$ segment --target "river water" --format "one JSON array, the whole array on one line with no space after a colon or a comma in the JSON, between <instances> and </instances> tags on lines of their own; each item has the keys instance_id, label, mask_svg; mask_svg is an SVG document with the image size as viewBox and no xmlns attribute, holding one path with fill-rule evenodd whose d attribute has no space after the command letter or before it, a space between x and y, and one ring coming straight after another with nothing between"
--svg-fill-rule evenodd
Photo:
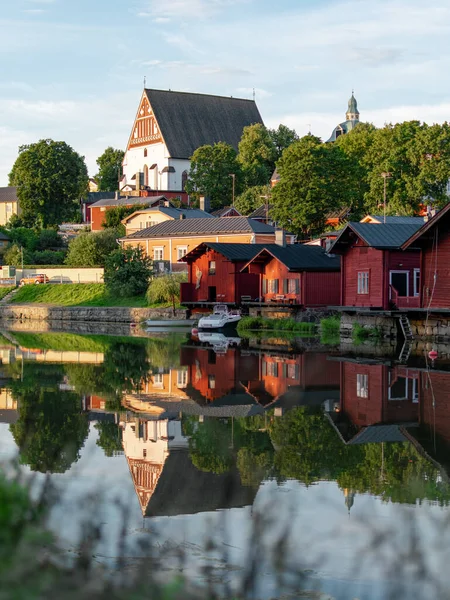
<instances>
[{"instance_id":1,"label":"river water","mask_svg":"<svg viewBox=\"0 0 450 600\"><path fill-rule=\"evenodd\" d=\"M322 347L313 340L298 341L227 338L219 335L195 337L183 333L160 335L148 338L50 333L5 332L0 341L0 459L8 470L17 457L23 474L32 476L35 488L48 472L59 495L50 515L50 525L67 551L75 551L87 527L99 527L102 536L95 550L95 561L114 571L121 534L126 533L125 556L129 563L155 551L163 555L167 578L181 571L198 584L210 576L225 594L238 591L253 564L255 571L253 595L258 598L320 598L324 599L445 598L449 588L450 416L450 365L443 357L432 364L424 356L411 356L408 364L400 364L394 356L373 357L357 347L350 355Z\"/></svg>"}]
</instances>

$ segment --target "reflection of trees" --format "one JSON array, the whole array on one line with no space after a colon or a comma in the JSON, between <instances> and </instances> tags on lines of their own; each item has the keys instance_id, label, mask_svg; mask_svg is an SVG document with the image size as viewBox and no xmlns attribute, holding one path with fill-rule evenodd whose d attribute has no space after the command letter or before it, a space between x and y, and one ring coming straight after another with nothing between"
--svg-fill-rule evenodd
<instances>
[{"instance_id":1,"label":"reflection of trees","mask_svg":"<svg viewBox=\"0 0 450 600\"><path fill-rule=\"evenodd\" d=\"M105 456L109 457L113 456L114 452L121 451L122 449L122 430L116 423L108 422L98 422L95 427L98 431L98 439L96 444L103 449Z\"/></svg>"},{"instance_id":2,"label":"reflection of trees","mask_svg":"<svg viewBox=\"0 0 450 600\"><path fill-rule=\"evenodd\" d=\"M72 392L38 389L25 389L21 393L16 389L13 396L19 400L19 418L17 422L9 427L19 448L21 463L29 465L33 471L64 473L80 456L79 452L88 434L89 427L87 417L81 413L80 398Z\"/></svg>"}]
</instances>

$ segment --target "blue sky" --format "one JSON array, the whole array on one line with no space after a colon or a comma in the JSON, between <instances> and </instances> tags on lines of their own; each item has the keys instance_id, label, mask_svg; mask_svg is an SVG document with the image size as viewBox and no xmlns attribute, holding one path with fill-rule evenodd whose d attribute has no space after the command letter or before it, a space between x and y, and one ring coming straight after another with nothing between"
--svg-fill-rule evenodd
<instances>
[{"instance_id":1,"label":"blue sky","mask_svg":"<svg viewBox=\"0 0 450 600\"><path fill-rule=\"evenodd\" d=\"M18 146L48 137L68 142L85 158L92 176L96 172L95 158L109 145L125 147L146 75L147 87L249 97L255 87L257 103L266 125L287 124L303 135L309 130L326 139L334 126L343 120L349 95L354 87L362 120L381 124L415 118L429 122L443 122L450 117L450 4L445 0L347 0L277 0L104 0L17 0L2 5L0 49L0 185L8 185L7 176L17 155Z\"/></svg>"}]
</instances>

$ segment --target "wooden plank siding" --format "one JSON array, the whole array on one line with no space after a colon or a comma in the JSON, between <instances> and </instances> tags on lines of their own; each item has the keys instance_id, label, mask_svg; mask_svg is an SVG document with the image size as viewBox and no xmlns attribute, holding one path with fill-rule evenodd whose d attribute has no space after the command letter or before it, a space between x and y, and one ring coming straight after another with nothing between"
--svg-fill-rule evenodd
<instances>
[{"instance_id":1,"label":"wooden plank siding","mask_svg":"<svg viewBox=\"0 0 450 600\"><path fill-rule=\"evenodd\" d=\"M434 308L443 308L450 309L450 234L440 229L439 234L437 248L432 245L426 245L423 250L422 265L422 281L421 285L422 293L422 306L425 308L429 307Z\"/></svg>"}]
</instances>

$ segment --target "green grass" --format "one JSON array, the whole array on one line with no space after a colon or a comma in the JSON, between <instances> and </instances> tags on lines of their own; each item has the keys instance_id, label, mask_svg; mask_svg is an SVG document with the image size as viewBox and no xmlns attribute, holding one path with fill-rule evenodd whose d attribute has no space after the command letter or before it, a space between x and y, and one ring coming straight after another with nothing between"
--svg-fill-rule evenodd
<instances>
[{"instance_id":1,"label":"green grass","mask_svg":"<svg viewBox=\"0 0 450 600\"><path fill-rule=\"evenodd\" d=\"M358 323L354 323L352 330L352 337L355 344L360 344L367 340L374 342L379 341L382 337L382 332L380 328L376 327L363 327Z\"/></svg>"},{"instance_id":2,"label":"green grass","mask_svg":"<svg viewBox=\"0 0 450 600\"><path fill-rule=\"evenodd\" d=\"M7 286L3 287L4 286L0 287L0 300L2 299L14 289L15 289L15 286Z\"/></svg>"},{"instance_id":3,"label":"green grass","mask_svg":"<svg viewBox=\"0 0 450 600\"><path fill-rule=\"evenodd\" d=\"M322 319L320 323L321 343L325 345L338 345L340 342L340 323L341 321L340 316L333 316L326 318Z\"/></svg>"},{"instance_id":4,"label":"green grass","mask_svg":"<svg viewBox=\"0 0 450 600\"><path fill-rule=\"evenodd\" d=\"M26 285L20 288L11 300L12 303L18 303L49 304L63 306L122 307L146 307L150 306L147 302L145 296L133 297L120 297L112 296L108 293L104 284L99 283L97 284L70 284Z\"/></svg>"},{"instance_id":5,"label":"green grass","mask_svg":"<svg viewBox=\"0 0 450 600\"><path fill-rule=\"evenodd\" d=\"M250 331L281 331L312 335L316 333L316 326L314 323L302 322L298 322L291 318L281 319L269 319L261 317L244 317L238 322L237 329L238 333L241 334Z\"/></svg>"}]
</instances>

